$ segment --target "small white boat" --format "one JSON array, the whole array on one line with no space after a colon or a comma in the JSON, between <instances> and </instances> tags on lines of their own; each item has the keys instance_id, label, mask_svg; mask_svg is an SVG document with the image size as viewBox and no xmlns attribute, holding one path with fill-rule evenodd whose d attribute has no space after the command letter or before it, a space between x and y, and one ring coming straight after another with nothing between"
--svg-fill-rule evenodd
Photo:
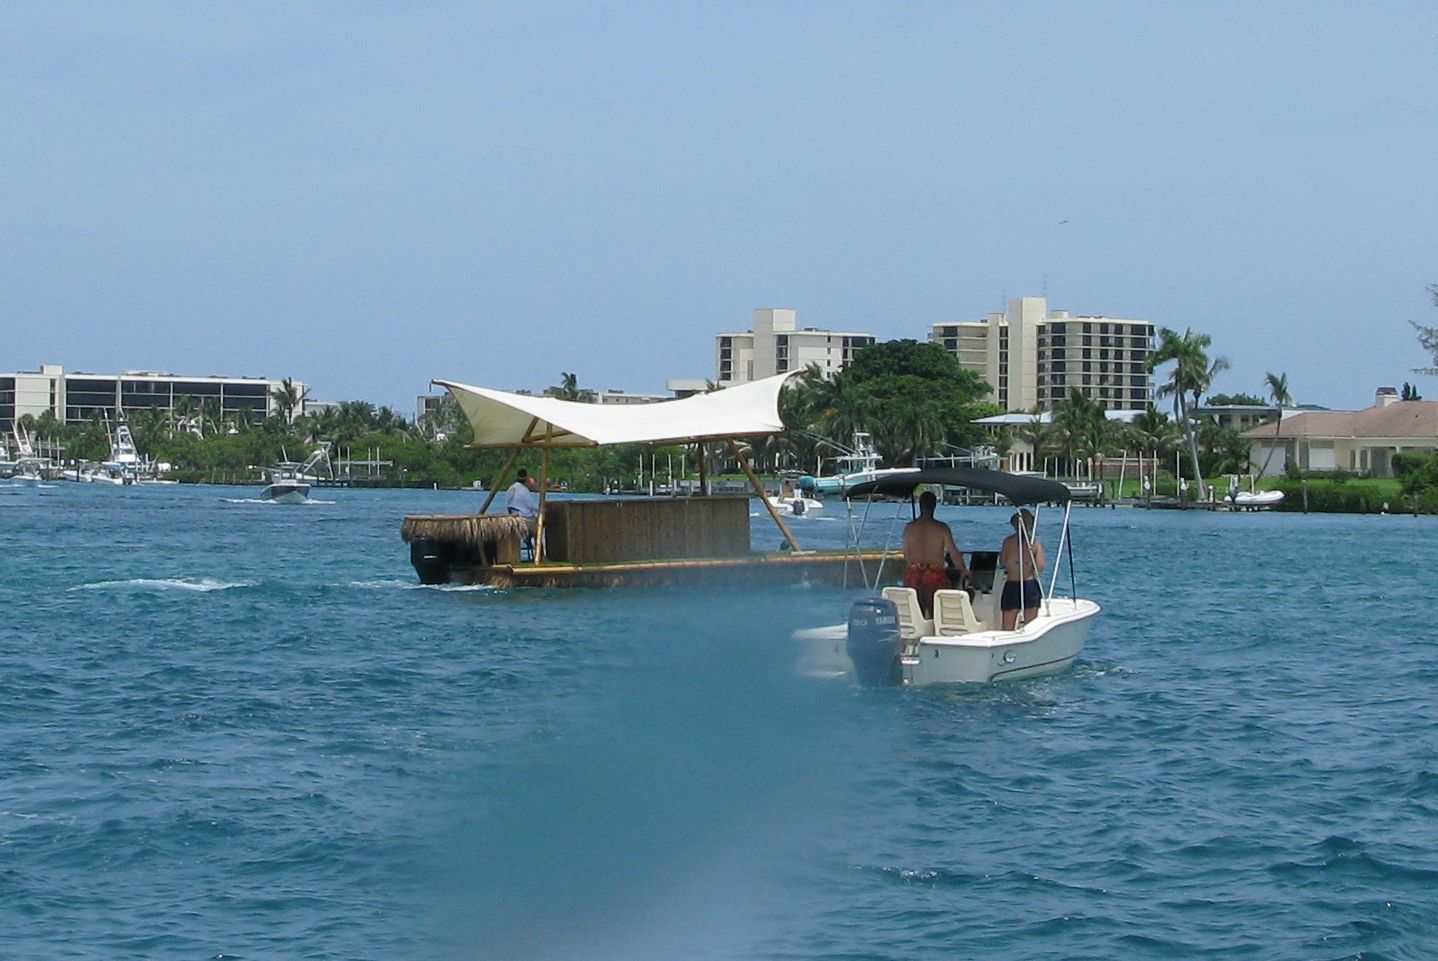
<instances>
[{"instance_id":1,"label":"small white boat","mask_svg":"<svg viewBox=\"0 0 1438 961\"><path fill-rule=\"evenodd\" d=\"M14 482L39 482L43 480L43 472L47 465L42 461L36 458L23 458L10 466L10 471L7 476Z\"/></svg>"},{"instance_id":2,"label":"small white boat","mask_svg":"<svg viewBox=\"0 0 1438 961\"><path fill-rule=\"evenodd\" d=\"M1284 493L1280 490L1266 490L1260 491L1239 492L1230 496L1230 500L1235 508L1243 510L1257 510L1271 508L1281 503L1284 499Z\"/></svg>"},{"instance_id":3,"label":"small white boat","mask_svg":"<svg viewBox=\"0 0 1438 961\"><path fill-rule=\"evenodd\" d=\"M802 516L809 513L822 510L824 506L822 501L796 493L791 494L782 494L776 498L768 498L769 502L779 514L791 516Z\"/></svg>"},{"instance_id":4,"label":"small white boat","mask_svg":"<svg viewBox=\"0 0 1438 961\"><path fill-rule=\"evenodd\" d=\"M1072 547L1068 537L1072 498L1063 483L975 468L923 469L910 478L887 477L850 492L852 496L910 496L923 484L970 488L1000 494L1016 505L1051 502L1064 504L1063 525L1050 577L1034 619L1011 630L1002 630L999 604L1005 577L994 552L973 552L969 566L974 574L974 593L960 589L936 591L931 618L925 618L913 588L885 587L879 595L854 602L847 623L796 631L792 636L801 648L800 671L817 676L846 677L865 685L982 683L1055 674L1069 668L1080 654L1101 606L1078 596L1056 597L1056 583L1063 556Z\"/></svg>"}]
</instances>

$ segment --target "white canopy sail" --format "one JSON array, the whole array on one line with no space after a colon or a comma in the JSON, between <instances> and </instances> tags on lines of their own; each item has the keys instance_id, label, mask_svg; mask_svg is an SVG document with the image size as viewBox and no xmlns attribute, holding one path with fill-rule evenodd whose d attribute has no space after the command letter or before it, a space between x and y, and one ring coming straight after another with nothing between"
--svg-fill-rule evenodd
<instances>
[{"instance_id":1,"label":"white canopy sail","mask_svg":"<svg viewBox=\"0 0 1438 961\"><path fill-rule=\"evenodd\" d=\"M525 395L440 380L431 382L450 390L474 429L473 447L588 447L627 443L650 444L682 443L774 434L784 429L778 410L778 397L781 387L794 371L714 392L671 401L637 405L604 405Z\"/></svg>"}]
</instances>

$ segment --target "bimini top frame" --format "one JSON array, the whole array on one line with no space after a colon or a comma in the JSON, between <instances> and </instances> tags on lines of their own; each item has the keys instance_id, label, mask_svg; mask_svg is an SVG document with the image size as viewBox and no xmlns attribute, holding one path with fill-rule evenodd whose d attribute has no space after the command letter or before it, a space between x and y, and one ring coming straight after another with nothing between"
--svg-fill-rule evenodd
<instances>
[{"instance_id":1,"label":"bimini top frame","mask_svg":"<svg viewBox=\"0 0 1438 961\"><path fill-rule=\"evenodd\" d=\"M1072 596L1077 596L1070 528L1072 504L1071 493L1066 485L1050 479L981 468L946 467L925 469L884 476L849 489L844 495L850 502L851 518L853 500L865 500L864 520L860 522L860 531L867 521L868 507L877 498L903 498L909 500L913 514L913 496L918 489L926 486L965 488L998 494L1015 507L1053 503L1065 506L1056 563L1053 567L1048 588L1042 592L1045 600L1053 595L1064 555L1068 557ZM1020 537L1027 540L1029 533L1022 524L1017 526ZM1029 552L1025 549L1020 556L1020 565Z\"/></svg>"}]
</instances>

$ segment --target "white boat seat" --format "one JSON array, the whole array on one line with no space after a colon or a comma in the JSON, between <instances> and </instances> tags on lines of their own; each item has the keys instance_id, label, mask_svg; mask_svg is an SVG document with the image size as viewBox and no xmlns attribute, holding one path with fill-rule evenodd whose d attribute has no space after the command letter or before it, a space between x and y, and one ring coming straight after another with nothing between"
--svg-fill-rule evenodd
<instances>
[{"instance_id":1,"label":"white boat seat","mask_svg":"<svg viewBox=\"0 0 1438 961\"><path fill-rule=\"evenodd\" d=\"M901 638L910 639L933 635L933 621L924 617L918 599L917 591L913 588L892 586L883 588L882 597L895 603L898 613L898 620Z\"/></svg>"},{"instance_id":2,"label":"white boat seat","mask_svg":"<svg viewBox=\"0 0 1438 961\"><path fill-rule=\"evenodd\" d=\"M936 633L941 636L951 636L983 630L984 626L976 615L967 592L962 590L939 590L934 593L934 621Z\"/></svg>"}]
</instances>

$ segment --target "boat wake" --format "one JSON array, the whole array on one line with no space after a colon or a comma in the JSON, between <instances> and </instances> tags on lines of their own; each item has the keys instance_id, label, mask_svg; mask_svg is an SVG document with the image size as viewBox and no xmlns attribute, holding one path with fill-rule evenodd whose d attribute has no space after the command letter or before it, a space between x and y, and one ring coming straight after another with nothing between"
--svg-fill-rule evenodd
<instances>
[{"instance_id":1,"label":"boat wake","mask_svg":"<svg viewBox=\"0 0 1438 961\"><path fill-rule=\"evenodd\" d=\"M465 584L446 584L430 585L418 583L408 580L394 579L389 580L349 581L349 587L372 590L429 590L445 592L486 592L502 590L492 585L480 584L471 585Z\"/></svg>"},{"instance_id":2,"label":"boat wake","mask_svg":"<svg viewBox=\"0 0 1438 961\"><path fill-rule=\"evenodd\" d=\"M256 505L268 507L281 506L332 505L338 503L333 500L325 500L309 498L296 502L282 503L272 500L267 500L259 498L220 498L221 502L230 504L245 505Z\"/></svg>"},{"instance_id":3,"label":"boat wake","mask_svg":"<svg viewBox=\"0 0 1438 961\"><path fill-rule=\"evenodd\" d=\"M104 581L75 585L66 591L101 590L128 590L155 591L178 590L203 593L255 586L255 582L245 581L223 581L211 578L176 578L162 579L138 578L137 579Z\"/></svg>"}]
</instances>

